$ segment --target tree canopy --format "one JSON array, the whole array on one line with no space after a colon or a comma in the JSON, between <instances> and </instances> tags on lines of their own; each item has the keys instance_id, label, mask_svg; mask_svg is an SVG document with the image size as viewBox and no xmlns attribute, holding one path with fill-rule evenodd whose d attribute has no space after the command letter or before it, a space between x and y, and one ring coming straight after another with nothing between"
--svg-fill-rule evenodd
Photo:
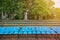
<instances>
[{"instance_id":1,"label":"tree canopy","mask_svg":"<svg viewBox=\"0 0 60 40\"><path fill-rule=\"evenodd\" d=\"M33 17L37 18L39 15L39 18L41 18L46 14L50 15L51 13L51 9L50 9L52 5L53 7L54 3L53 4L52 0L48 1L49 0L0 0L0 14L1 16L3 12L4 13L7 14L7 18L12 19L14 18L14 20L16 16L16 18L19 17L18 19L22 19L24 17L24 13L27 12L28 9L28 14L31 14L35 16ZM31 17L32 17L32 16L31 15Z\"/></svg>"}]
</instances>

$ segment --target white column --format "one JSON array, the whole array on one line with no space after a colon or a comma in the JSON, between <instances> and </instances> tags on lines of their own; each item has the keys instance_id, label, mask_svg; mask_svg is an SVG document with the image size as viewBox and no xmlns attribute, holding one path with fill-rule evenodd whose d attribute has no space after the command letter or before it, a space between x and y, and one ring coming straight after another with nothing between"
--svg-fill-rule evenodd
<instances>
[{"instance_id":1,"label":"white column","mask_svg":"<svg viewBox=\"0 0 60 40\"><path fill-rule=\"evenodd\" d=\"M5 12L4 14L2 10L2 19L6 19L6 14Z\"/></svg>"},{"instance_id":2,"label":"white column","mask_svg":"<svg viewBox=\"0 0 60 40\"><path fill-rule=\"evenodd\" d=\"M27 19L28 9L25 13L24 18L24 20L27 20L28 18Z\"/></svg>"},{"instance_id":3,"label":"white column","mask_svg":"<svg viewBox=\"0 0 60 40\"><path fill-rule=\"evenodd\" d=\"M3 10L2 12L2 20L3 18Z\"/></svg>"},{"instance_id":4,"label":"white column","mask_svg":"<svg viewBox=\"0 0 60 40\"><path fill-rule=\"evenodd\" d=\"M25 20L27 20L27 12L25 12L24 19Z\"/></svg>"}]
</instances>

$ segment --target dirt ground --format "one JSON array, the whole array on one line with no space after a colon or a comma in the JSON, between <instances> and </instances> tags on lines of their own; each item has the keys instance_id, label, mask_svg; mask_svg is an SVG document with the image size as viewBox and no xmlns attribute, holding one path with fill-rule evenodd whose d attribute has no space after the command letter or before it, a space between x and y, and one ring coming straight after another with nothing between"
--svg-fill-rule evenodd
<instances>
[{"instance_id":1,"label":"dirt ground","mask_svg":"<svg viewBox=\"0 0 60 40\"><path fill-rule=\"evenodd\" d=\"M0 35L0 40L60 40L60 35Z\"/></svg>"}]
</instances>

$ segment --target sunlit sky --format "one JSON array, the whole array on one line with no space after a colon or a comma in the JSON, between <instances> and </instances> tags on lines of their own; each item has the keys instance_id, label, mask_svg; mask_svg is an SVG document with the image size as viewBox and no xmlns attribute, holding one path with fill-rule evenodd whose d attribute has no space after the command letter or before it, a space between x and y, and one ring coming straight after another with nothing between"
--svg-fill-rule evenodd
<instances>
[{"instance_id":1,"label":"sunlit sky","mask_svg":"<svg viewBox=\"0 0 60 40\"><path fill-rule=\"evenodd\" d=\"M56 7L60 8L60 0L53 0L55 3L54 7Z\"/></svg>"}]
</instances>

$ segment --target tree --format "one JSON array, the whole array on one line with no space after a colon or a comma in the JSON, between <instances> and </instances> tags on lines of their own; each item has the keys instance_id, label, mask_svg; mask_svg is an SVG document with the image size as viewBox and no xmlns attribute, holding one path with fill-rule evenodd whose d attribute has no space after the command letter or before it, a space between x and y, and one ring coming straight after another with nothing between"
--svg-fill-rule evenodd
<instances>
[{"instance_id":1,"label":"tree","mask_svg":"<svg viewBox=\"0 0 60 40\"><path fill-rule=\"evenodd\" d=\"M49 13L50 13L50 10L48 4L45 0L44 1L42 0L22 0L22 1L25 5L24 9L25 7L25 16L26 14L25 18L27 21L27 14L29 13L35 15L35 20L37 17L37 15L39 15L39 19L44 15L42 14Z\"/></svg>"},{"instance_id":2,"label":"tree","mask_svg":"<svg viewBox=\"0 0 60 40\"><path fill-rule=\"evenodd\" d=\"M24 20L27 20L27 15L29 12L32 6L33 1L32 3L32 1L34 0L19 0L25 4L24 7L25 11L24 12Z\"/></svg>"},{"instance_id":3,"label":"tree","mask_svg":"<svg viewBox=\"0 0 60 40\"><path fill-rule=\"evenodd\" d=\"M38 14L39 15L39 19L42 19L45 13L46 14L51 15L52 13L52 11L51 11L53 8L54 2L52 0L48 1L50 0L45 1L47 0L42 1L44 0L35 0L34 3L33 7L31 11L32 14L36 16L35 17L36 19ZM47 17L46 15L45 17Z\"/></svg>"},{"instance_id":4,"label":"tree","mask_svg":"<svg viewBox=\"0 0 60 40\"><path fill-rule=\"evenodd\" d=\"M45 0L44 1L42 0L34 0L34 3L31 9L30 13L31 13L36 16L35 17L36 19L38 14L39 15L39 19L43 17L42 16L46 13L50 13L50 10L48 4Z\"/></svg>"},{"instance_id":5,"label":"tree","mask_svg":"<svg viewBox=\"0 0 60 40\"><path fill-rule=\"evenodd\" d=\"M50 13L48 17L51 18L49 19L54 18L54 9L55 9L53 5L54 5L56 4L52 1L54 0L47 0L48 5L50 10ZM51 17L49 17L49 16L50 16Z\"/></svg>"},{"instance_id":6,"label":"tree","mask_svg":"<svg viewBox=\"0 0 60 40\"><path fill-rule=\"evenodd\" d=\"M55 8L54 11L54 15L55 17L53 18L60 19L60 8Z\"/></svg>"},{"instance_id":7,"label":"tree","mask_svg":"<svg viewBox=\"0 0 60 40\"><path fill-rule=\"evenodd\" d=\"M25 4L19 1L21 0L17 1L19 0L0 0L0 5L1 3L0 7L1 15L3 13L4 15L4 13L8 15L6 16L10 19L14 19L12 18L16 15L14 14L18 14L21 13L19 14L23 13L24 8L23 10L24 5Z\"/></svg>"},{"instance_id":8,"label":"tree","mask_svg":"<svg viewBox=\"0 0 60 40\"><path fill-rule=\"evenodd\" d=\"M50 8L53 4L51 0L50 1L46 0L48 1L44 0L45 1L41 0L0 0L0 5L1 3L0 7L0 11L1 13L0 14L4 13L8 15L6 16L10 19L14 19L12 18L19 14L19 16L23 16L22 14L25 14L25 18L23 19L27 20L27 15L30 14L34 15L36 20L39 15L39 19L43 18L44 14L51 14L51 9ZM20 18L21 17L19 17L19 18Z\"/></svg>"},{"instance_id":9,"label":"tree","mask_svg":"<svg viewBox=\"0 0 60 40\"><path fill-rule=\"evenodd\" d=\"M2 7L3 0L0 0L0 20L2 16L1 17L2 13L3 5Z\"/></svg>"}]
</instances>

